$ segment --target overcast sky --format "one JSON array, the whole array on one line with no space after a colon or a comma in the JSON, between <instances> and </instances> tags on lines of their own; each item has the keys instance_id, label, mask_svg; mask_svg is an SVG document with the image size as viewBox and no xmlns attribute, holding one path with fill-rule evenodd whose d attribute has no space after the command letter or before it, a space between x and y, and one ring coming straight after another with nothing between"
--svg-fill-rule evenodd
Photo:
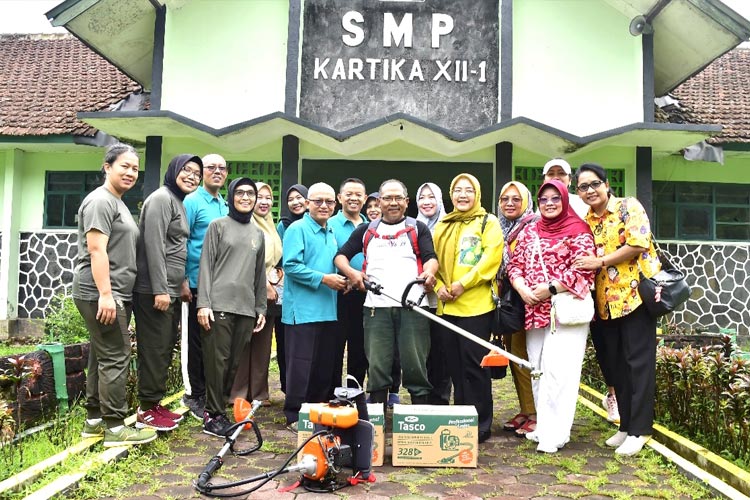
<instances>
[{"instance_id":1,"label":"overcast sky","mask_svg":"<svg viewBox=\"0 0 750 500\"><path fill-rule=\"evenodd\" d=\"M31 33L54 32L66 32L63 28L52 28L45 15L46 12L62 2L62 0L0 0L0 33ZM750 0L723 0L724 3L745 17L750 19Z\"/></svg>"}]
</instances>

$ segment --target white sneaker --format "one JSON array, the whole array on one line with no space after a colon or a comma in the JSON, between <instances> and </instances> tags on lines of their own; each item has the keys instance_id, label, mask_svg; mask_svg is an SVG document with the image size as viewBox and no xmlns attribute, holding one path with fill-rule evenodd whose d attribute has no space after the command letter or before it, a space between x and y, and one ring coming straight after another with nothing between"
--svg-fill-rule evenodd
<instances>
[{"instance_id":1,"label":"white sneaker","mask_svg":"<svg viewBox=\"0 0 750 500\"><path fill-rule=\"evenodd\" d=\"M626 440L628 436L627 432L623 431L619 431L604 442L606 445L613 448L617 448L621 446Z\"/></svg>"},{"instance_id":2,"label":"white sneaker","mask_svg":"<svg viewBox=\"0 0 750 500\"><path fill-rule=\"evenodd\" d=\"M634 455L640 452L643 447L650 438L650 436L628 436L625 440L614 452L619 455L630 456Z\"/></svg>"},{"instance_id":3,"label":"white sneaker","mask_svg":"<svg viewBox=\"0 0 750 500\"><path fill-rule=\"evenodd\" d=\"M607 421L614 423L620 423L620 418L617 400L615 395L605 395L602 400L602 404L603 408L607 411Z\"/></svg>"},{"instance_id":4,"label":"white sneaker","mask_svg":"<svg viewBox=\"0 0 750 500\"><path fill-rule=\"evenodd\" d=\"M558 448L550 445L544 445L540 443L537 447L536 450L538 452L553 454L558 452Z\"/></svg>"}]
</instances>

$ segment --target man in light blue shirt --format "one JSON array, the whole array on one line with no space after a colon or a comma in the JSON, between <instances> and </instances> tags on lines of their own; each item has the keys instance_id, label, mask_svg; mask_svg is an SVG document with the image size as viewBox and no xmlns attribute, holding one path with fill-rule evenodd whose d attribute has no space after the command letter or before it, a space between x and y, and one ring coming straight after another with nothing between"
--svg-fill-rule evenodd
<instances>
[{"instance_id":1,"label":"man in light blue shirt","mask_svg":"<svg viewBox=\"0 0 750 500\"><path fill-rule=\"evenodd\" d=\"M347 351L347 373L355 378L363 388L368 365L364 344L363 305L367 293L357 290L351 290L347 292L339 292L337 299L337 312L338 316L337 331L337 343L334 361L335 368L334 381L338 384L342 379L344 352ZM340 249L359 224L368 224L366 217L361 213L367 196L364 182L357 178L347 178L341 183L338 199L342 209L330 219L329 223ZM350 261L350 265L359 271L363 269L364 255L360 252Z\"/></svg>"},{"instance_id":2,"label":"man in light blue shirt","mask_svg":"<svg viewBox=\"0 0 750 500\"><path fill-rule=\"evenodd\" d=\"M226 160L218 154L208 154L203 159L203 183L196 191L185 197L184 204L189 230L187 245L186 275L190 290L187 295L190 299L188 318L187 336L183 335L181 341L183 379L185 388L183 402L189 409L191 414L202 421L205 404L205 383L200 329L197 320L196 302L200 259L205 234L211 221L228 214L227 204L219 192L226 182L227 176Z\"/></svg>"},{"instance_id":3,"label":"man in light blue shirt","mask_svg":"<svg viewBox=\"0 0 750 500\"><path fill-rule=\"evenodd\" d=\"M334 369L331 357L336 345L336 291L345 289L347 282L345 278L337 274L333 263L338 247L332 229L327 223L333 212L336 202L334 188L322 182L310 186L306 203L308 211L301 219L291 224L285 232L283 246L283 266L285 278L284 305L282 309L282 320L285 325L286 361L286 394L284 409L288 428L295 430L299 411L303 402L327 402L332 396L336 383L333 379Z\"/></svg>"}]
</instances>

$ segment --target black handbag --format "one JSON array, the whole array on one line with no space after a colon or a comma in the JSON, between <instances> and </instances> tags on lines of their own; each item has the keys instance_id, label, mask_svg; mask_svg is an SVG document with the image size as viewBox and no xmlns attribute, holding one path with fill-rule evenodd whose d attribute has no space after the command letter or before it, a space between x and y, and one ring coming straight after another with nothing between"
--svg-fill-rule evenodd
<instances>
[{"instance_id":1,"label":"black handbag","mask_svg":"<svg viewBox=\"0 0 750 500\"><path fill-rule=\"evenodd\" d=\"M690 297L690 290L684 273L674 265L661 251L657 244L656 249L663 269L651 277L646 277L641 271L638 291L644 305L652 316L659 317L673 311Z\"/></svg>"},{"instance_id":2,"label":"black handbag","mask_svg":"<svg viewBox=\"0 0 750 500\"><path fill-rule=\"evenodd\" d=\"M523 301L517 291L511 285L509 279L506 277L499 281L499 296L493 296L496 304L495 313L493 319L492 332L499 335L515 333L524 329L525 315L525 306Z\"/></svg>"}]
</instances>

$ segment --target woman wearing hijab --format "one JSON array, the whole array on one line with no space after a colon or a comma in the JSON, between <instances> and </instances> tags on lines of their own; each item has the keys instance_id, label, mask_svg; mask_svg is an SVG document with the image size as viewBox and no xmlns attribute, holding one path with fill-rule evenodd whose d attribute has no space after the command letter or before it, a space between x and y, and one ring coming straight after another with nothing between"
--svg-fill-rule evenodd
<instances>
[{"instance_id":1,"label":"woman wearing hijab","mask_svg":"<svg viewBox=\"0 0 750 500\"><path fill-rule=\"evenodd\" d=\"M271 187L263 182L257 182L256 186L258 190L256 203L252 216L253 222L264 234L267 311L265 327L252 335L241 356L231 393L231 402L238 397L251 401L255 400L262 401L264 406L270 406L268 376L273 329L276 318L280 315L279 295L276 288L283 278L281 267L282 243L275 227L272 214L273 194Z\"/></svg>"},{"instance_id":2,"label":"woman wearing hijab","mask_svg":"<svg viewBox=\"0 0 750 500\"><path fill-rule=\"evenodd\" d=\"M206 386L206 410L204 414L203 433L225 438L227 429L231 425L225 413L225 406L240 360L241 353L245 352L251 336L257 335L264 329L267 304L267 286L264 232L251 222L258 192L255 184L251 179L243 177L230 182L227 199L229 214L211 222L207 230L201 255L198 286L197 315L201 328Z\"/></svg>"},{"instance_id":3,"label":"woman wearing hijab","mask_svg":"<svg viewBox=\"0 0 750 500\"><path fill-rule=\"evenodd\" d=\"M512 284L526 304L527 348L530 362L544 373L541 378L532 382L537 418L536 431L526 434L526 438L538 442L537 452L555 453L569 441L574 417L581 371L589 324L566 325L551 321L552 304L550 299L557 293L569 292L581 299L590 294L594 272L576 268L574 261L580 255L594 255L593 236L587 224L570 208L568 192L564 184L555 179L545 182L540 188L537 199L541 217L538 221L529 224L522 230L508 266L508 273Z\"/></svg>"},{"instance_id":4,"label":"woman wearing hijab","mask_svg":"<svg viewBox=\"0 0 750 500\"><path fill-rule=\"evenodd\" d=\"M166 377L177 335L174 311L184 283L187 251L186 244L189 232L183 201L186 195L196 190L202 180L202 161L198 156L182 153L171 160L164 177L164 184L144 200L139 222L140 236L137 248L137 272L134 290L134 307L138 353L138 395L140 403L137 413L137 428L150 427L157 430L165 431L174 429L182 419L181 415L170 411L160 404L166 393Z\"/></svg>"},{"instance_id":5,"label":"woman wearing hijab","mask_svg":"<svg viewBox=\"0 0 750 500\"><path fill-rule=\"evenodd\" d=\"M442 330L436 323L430 322L430 351L427 361L427 369L428 379L433 387L431 396L432 404L439 404L446 405L450 403L451 381L447 368L447 359L443 346L444 341L441 336ZM423 184L418 188L416 197L418 211L417 220L426 224L433 236L438 221L446 214L443 202L442 191L436 184L428 182ZM430 311L435 314L437 307L437 296L434 292L427 295Z\"/></svg>"},{"instance_id":6,"label":"woman wearing hijab","mask_svg":"<svg viewBox=\"0 0 750 500\"><path fill-rule=\"evenodd\" d=\"M302 218L306 210L305 204L308 194L308 188L300 184L294 184L287 190L286 195L287 204L289 211L289 215L283 215L280 220L277 226L277 231L282 241L286 230L290 224Z\"/></svg>"},{"instance_id":7,"label":"woman wearing hijab","mask_svg":"<svg viewBox=\"0 0 750 500\"><path fill-rule=\"evenodd\" d=\"M306 211L305 203L308 195L308 188L300 184L294 184L286 191L286 200L289 211L289 215L283 215L276 227L279 237L283 243L284 233L291 223L301 219ZM279 310L275 320L274 328L275 334L277 355L276 357L279 368L280 383L282 392L286 394L286 367L285 344L285 325L281 320L282 310ZM283 280L276 288L279 297L278 301L283 310Z\"/></svg>"},{"instance_id":8,"label":"woman wearing hijab","mask_svg":"<svg viewBox=\"0 0 750 500\"><path fill-rule=\"evenodd\" d=\"M438 221L434 235L435 247L439 263L439 270L435 287L438 299L438 313L446 320L486 340L490 340L492 316L495 306L492 296L492 285L501 262L503 249L502 233L498 219L481 207L481 189L478 180L470 174L462 173L453 179L450 188L454 210ZM493 406L490 373L479 366L487 349L450 331L443 331L445 351L452 354L447 359L448 370L454 386L454 404L475 405L478 414L479 442L486 441L491 435Z\"/></svg>"},{"instance_id":9,"label":"woman wearing hijab","mask_svg":"<svg viewBox=\"0 0 750 500\"><path fill-rule=\"evenodd\" d=\"M518 241L517 237L526 225L537 220L538 216L534 213L533 196L525 185L516 181L511 181L502 187L498 201L498 215L504 239L503 258L498 274L498 283L503 283L507 275L507 265ZM513 431L517 436L522 437L526 434L534 431L536 427L536 410L532 390L530 371L512 362L510 368L520 406L520 412L504 424L503 428L508 431ZM526 331L522 330L503 337L504 344L510 353L522 359L528 360L528 355L526 347Z\"/></svg>"},{"instance_id":10,"label":"woman wearing hijab","mask_svg":"<svg viewBox=\"0 0 750 500\"><path fill-rule=\"evenodd\" d=\"M438 222L446 215L446 211L444 207L441 189L436 184L428 182L421 185L417 191L417 203L418 211L417 220L425 223L433 235L435 232L435 228Z\"/></svg>"}]
</instances>

